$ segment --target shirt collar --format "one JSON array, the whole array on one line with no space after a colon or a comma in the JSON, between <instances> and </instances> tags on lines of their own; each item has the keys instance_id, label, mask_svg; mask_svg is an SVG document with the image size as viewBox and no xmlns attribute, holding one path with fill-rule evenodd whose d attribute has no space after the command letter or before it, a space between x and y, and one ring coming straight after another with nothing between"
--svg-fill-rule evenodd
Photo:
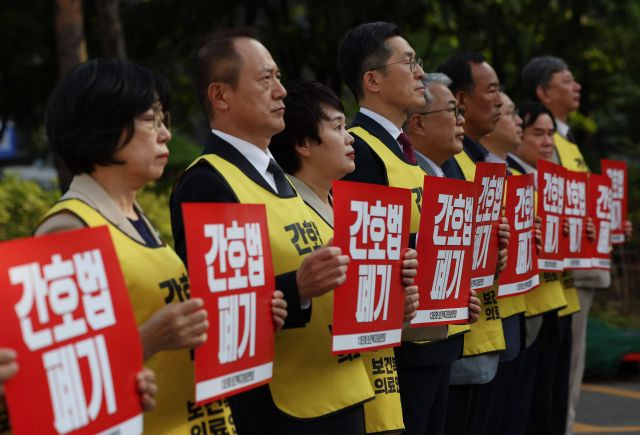
<instances>
[{"instance_id":1,"label":"shirt collar","mask_svg":"<svg viewBox=\"0 0 640 435\"><path fill-rule=\"evenodd\" d=\"M443 171L440 166L439 166L429 158L425 155L417 151L414 151L423 158L425 162L429 167L430 168L433 175L434 176L441 178L445 178L445 175Z\"/></svg>"},{"instance_id":2,"label":"shirt collar","mask_svg":"<svg viewBox=\"0 0 640 435\"><path fill-rule=\"evenodd\" d=\"M211 129L212 133L219 137L227 142L243 155L255 168L263 177L266 174L269 163L272 158L272 155L268 149L264 151L256 145L236 137L215 129Z\"/></svg>"},{"instance_id":3,"label":"shirt collar","mask_svg":"<svg viewBox=\"0 0 640 435\"><path fill-rule=\"evenodd\" d=\"M492 163L504 163L506 162L493 153L489 151L485 158L485 162Z\"/></svg>"},{"instance_id":4,"label":"shirt collar","mask_svg":"<svg viewBox=\"0 0 640 435\"><path fill-rule=\"evenodd\" d=\"M569 127L567 123L556 118L555 120L556 124L557 131L562 137L567 138L567 134L569 130Z\"/></svg>"},{"instance_id":5,"label":"shirt collar","mask_svg":"<svg viewBox=\"0 0 640 435\"><path fill-rule=\"evenodd\" d=\"M534 182L537 189L537 169L534 167L525 162L514 154L509 153L508 156L510 157L519 164L520 164L527 174L532 173L534 174Z\"/></svg>"},{"instance_id":6,"label":"shirt collar","mask_svg":"<svg viewBox=\"0 0 640 435\"><path fill-rule=\"evenodd\" d=\"M386 118L366 108L360 107L359 112L367 116L375 121L383 127L396 141L398 137L403 131L396 126L390 121Z\"/></svg>"}]
</instances>

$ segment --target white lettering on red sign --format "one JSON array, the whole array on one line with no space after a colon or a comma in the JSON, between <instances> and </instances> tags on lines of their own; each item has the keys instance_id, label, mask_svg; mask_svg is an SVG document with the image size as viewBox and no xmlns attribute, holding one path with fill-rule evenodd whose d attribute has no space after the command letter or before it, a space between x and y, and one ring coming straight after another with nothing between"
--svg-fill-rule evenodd
<instances>
[{"instance_id":1,"label":"white lettering on red sign","mask_svg":"<svg viewBox=\"0 0 640 435\"><path fill-rule=\"evenodd\" d=\"M353 200L351 204L351 211L356 213L356 220L349 228L350 237L349 246L351 258L358 260L398 260L400 256L402 229L403 206L391 204L387 206L382 206L381 201L371 204L365 201L359 201Z\"/></svg>"},{"instance_id":2,"label":"white lettering on red sign","mask_svg":"<svg viewBox=\"0 0 640 435\"><path fill-rule=\"evenodd\" d=\"M101 254L98 249L74 254L71 259L64 259L58 254L52 255L50 263L43 265L37 262L16 266L9 269L10 283L22 287L22 296L14 308L19 319L23 342L30 350L34 351L87 334L89 330L98 331L113 325L116 321L108 283ZM117 409L107 348L102 333L80 341L47 351L42 355L44 367L46 371L51 401L54 412L54 426L58 432L63 433L82 428L98 417L104 396L108 414L114 414ZM91 397L87 403L79 364L80 358L86 358L91 378ZM77 312L81 302L85 316Z\"/></svg>"},{"instance_id":3,"label":"white lettering on red sign","mask_svg":"<svg viewBox=\"0 0 640 435\"><path fill-rule=\"evenodd\" d=\"M223 224L210 224L204 225L204 237L211 239L211 247L205 255L209 288L210 292L216 292L262 286L265 284L265 274L263 250L260 223L247 223L243 226L238 226L237 221L232 221L232 225L227 227ZM220 276L226 274L229 270L233 271L233 276L229 277Z\"/></svg>"},{"instance_id":4,"label":"white lettering on red sign","mask_svg":"<svg viewBox=\"0 0 640 435\"><path fill-rule=\"evenodd\" d=\"M515 211L515 220L514 227L519 232L524 231L518 234L518 247L516 263L516 274L523 274L530 271L533 265L532 258L532 233L530 229L533 225L534 217L533 209L534 197L534 190L532 185L516 189L516 195L518 199Z\"/></svg>"}]
</instances>

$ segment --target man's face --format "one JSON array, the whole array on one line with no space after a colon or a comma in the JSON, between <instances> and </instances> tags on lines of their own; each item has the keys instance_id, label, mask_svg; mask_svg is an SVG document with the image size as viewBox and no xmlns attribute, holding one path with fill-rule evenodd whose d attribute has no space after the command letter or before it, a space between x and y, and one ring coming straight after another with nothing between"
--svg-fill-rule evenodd
<instances>
[{"instance_id":1,"label":"man's face","mask_svg":"<svg viewBox=\"0 0 640 435\"><path fill-rule=\"evenodd\" d=\"M507 152L513 152L517 146L522 142L522 120L517 114L514 103L506 94L501 92L501 96L502 106L500 110L500 116L499 120L490 136L489 141Z\"/></svg>"},{"instance_id":2,"label":"man's face","mask_svg":"<svg viewBox=\"0 0 640 435\"><path fill-rule=\"evenodd\" d=\"M235 41L235 47L242 60L242 65L240 69L236 88L228 90L229 113L237 127L243 130L249 136L264 138L269 138L284 129L284 105L283 100L286 95L286 91L280 82L280 72L268 50L259 42L253 39L242 38Z\"/></svg>"},{"instance_id":3,"label":"man's face","mask_svg":"<svg viewBox=\"0 0 640 435\"><path fill-rule=\"evenodd\" d=\"M378 74L380 82L380 96L383 101L401 111L406 112L410 110L418 110L424 106L424 87L422 80L424 73L423 69L417 64L412 72L411 69L411 60L415 58L415 52L404 38L397 36L387 39L386 44L392 52L391 56L387 61L386 69L380 69Z\"/></svg>"},{"instance_id":4,"label":"man's face","mask_svg":"<svg viewBox=\"0 0 640 435\"><path fill-rule=\"evenodd\" d=\"M416 148L424 154L434 156L439 156L439 160L443 161L462 151L462 142L464 135L463 125L465 121L464 117L460 115L456 117L454 109L457 103L455 98L447 86L442 84L436 83L429 86L429 91L436 100L428 106L427 114L420 115L422 118L423 128L426 134L424 143L420 144L416 144Z\"/></svg>"},{"instance_id":5,"label":"man's face","mask_svg":"<svg viewBox=\"0 0 640 435\"><path fill-rule=\"evenodd\" d=\"M547 86L544 90L545 96L549 101L545 103L548 107L552 107L556 110L568 113L577 110L580 104L580 97L581 85L575 79L570 70L563 70L553 74Z\"/></svg>"},{"instance_id":6,"label":"man's face","mask_svg":"<svg viewBox=\"0 0 640 435\"><path fill-rule=\"evenodd\" d=\"M464 100L462 101L465 111L466 125L465 130L472 134L473 139L478 140L483 136L493 131L500 118L500 113L501 101L499 89L499 81L495 71L487 62L477 63L471 62L471 72L474 84L473 89L468 93L464 93Z\"/></svg>"}]
</instances>

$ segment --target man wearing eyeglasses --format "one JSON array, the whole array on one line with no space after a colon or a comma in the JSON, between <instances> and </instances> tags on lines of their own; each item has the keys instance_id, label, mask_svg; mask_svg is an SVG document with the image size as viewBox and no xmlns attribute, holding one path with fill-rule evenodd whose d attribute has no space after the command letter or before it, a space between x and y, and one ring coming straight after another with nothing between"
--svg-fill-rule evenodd
<instances>
[{"instance_id":1,"label":"man wearing eyeglasses","mask_svg":"<svg viewBox=\"0 0 640 435\"><path fill-rule=\"evenodd\" d=\"M452 80L444 74L438 73L427 73L424 82L427 93L424 111L410 114L403 127L415 147L418 164L428 175L441 177L445 176L441 168L442 164L450 158L462 151L464 134L464 110L458 106L455 98L448 87Z\"/></svg>"},{"instance_id":2,"label":"man wearing eyeglasses","mask_svg":"<svg viewBox=\"0 0 640 435\"><path fill-rule=\"evenodd\" d=\"M358 101L360 108L349 130L354 137L355 171L345 177L346 180L365 182L409 189L413 195L411 219L411 245L415 246L415 238L419 225L424 173L417 164L415 152L411 143L401 129L410 111L420 111L424 106L425 87L422 81L424 74L421 60L416 58L415 51L401 35L399 28L392 23L377 22L360 25L348 32L340 44L339 53L339 68L343 79ZM430 343L404 341L402 346L395 348L404 422L407 433L439 433L443 432L448 377L450 364L460 356L462 339L459 335L453 338ZM470 310L472 321L477 317L478 301L471 297ZM449 335L454 335L469 328L465 326L449 327ZM448 336L446 330L441 338Z\"/></svg>"}]
</instances>

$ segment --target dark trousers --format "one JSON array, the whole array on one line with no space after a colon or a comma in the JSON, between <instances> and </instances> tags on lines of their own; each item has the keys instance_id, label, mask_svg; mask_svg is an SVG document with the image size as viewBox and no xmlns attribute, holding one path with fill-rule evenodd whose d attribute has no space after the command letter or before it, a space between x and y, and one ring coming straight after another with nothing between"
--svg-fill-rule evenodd
<instances>
[{"instance_id":1,"label":"dark trousers","mask_svg":"<svg viewBox=\"0 0 640 435\"><path fill-rule=\"evenodd\" d=\"M509 434L518 433L517 428L519 424L516 417L519 408L521 408L522 393L520 389L521 385L520 378L525 375L523 370L526 359L526 334L523 315L519 315L519 341L517 345L518 349L517 356L512 359L501 360L495 378L491 381L494 385L495 395L490 405L488 423L485 433L490 434Z\"/></svg>"},{"instance_id":2,"label":"dark trousers","mask_svg":"<svg viewBox=\"0 0 640 435\"><path fill-rule=\"evenodd\" d=\"M328 434L335 433L360 435L365 433L364 408L361 404L318 418L301 420L286 415L279 410L274 403L268 386L264 386L233 396L228 399L238 435L251 434Z\"/></svg>"},{"instance_id":3,"label":"dark trousers","mask_svg":"<svg viewBox=\"0 0 640 435\"><path fill-rule=\"evenodd\" d=\"M545 313L541 330L537 339L539 342L537 368L531 398L531 406L527 421L526 432L538 434L560 434L565 432L568 400L568 387L571 353L571 316L557 317L556 312Z\"/></svg>"},{"instance_id":4,"label":"dark trousers","mask_svg":"<svg viewBox=\"0 0 640 435\"><path fill-rule=\"evenodd\" d=\"M425 366L398 368L398 375L403 415L406 434L443 434L448 396L448 386L451 363L444 363Z\"/></svg>"}]
</instances>

